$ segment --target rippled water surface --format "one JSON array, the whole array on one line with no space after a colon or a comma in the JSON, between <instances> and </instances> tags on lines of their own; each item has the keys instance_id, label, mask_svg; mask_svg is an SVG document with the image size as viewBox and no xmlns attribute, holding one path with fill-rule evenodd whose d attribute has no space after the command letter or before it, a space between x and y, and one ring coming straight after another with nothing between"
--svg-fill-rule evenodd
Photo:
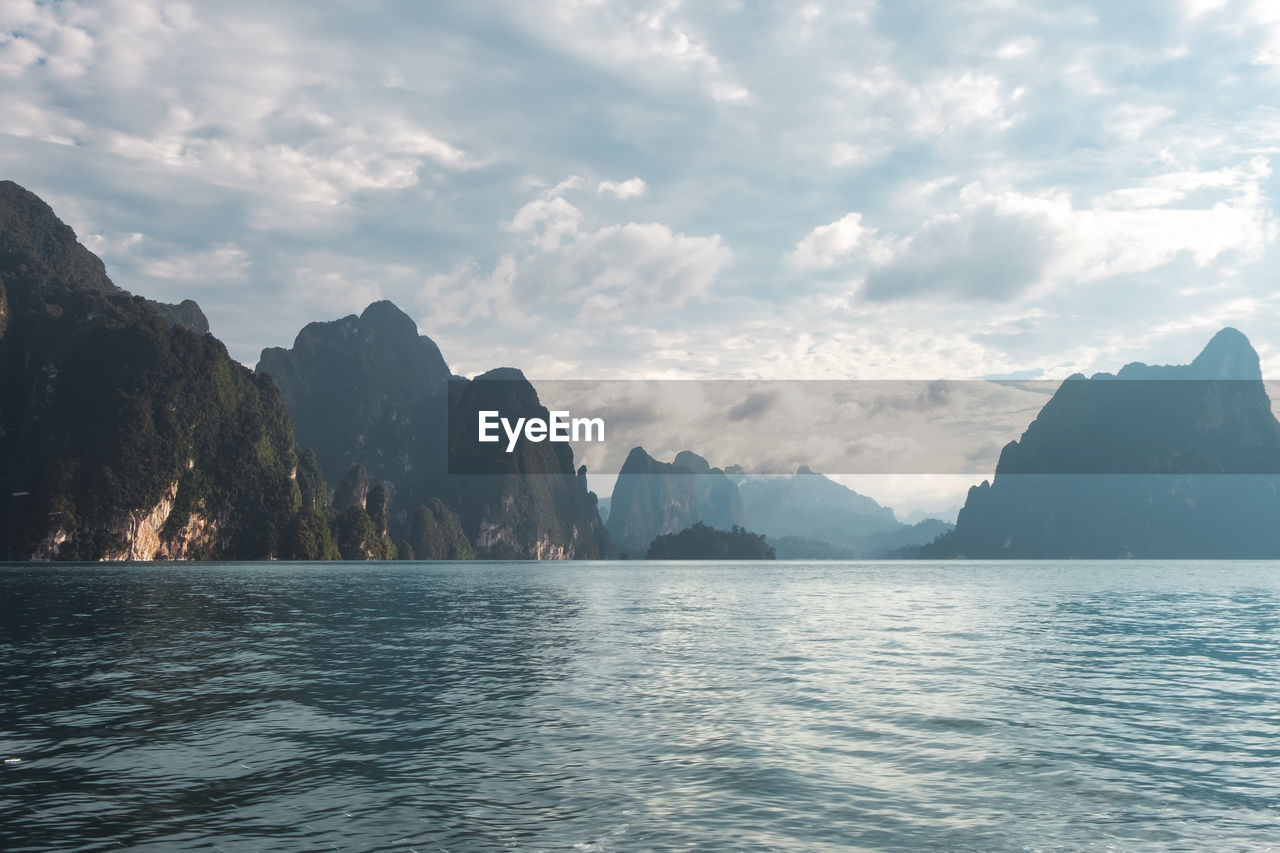
<instances>
[{"instance_id":1,"label":"rippled water surface","mask_svg":"<svg viewBox=\"0 0 1280 853\"><path fill-rule=\"evenodd\" d=\"M1251 850L1280 848L1280 563L631 564L244 565L0 568L0 849L279 850Z\"/></svg>"}]
</instances>

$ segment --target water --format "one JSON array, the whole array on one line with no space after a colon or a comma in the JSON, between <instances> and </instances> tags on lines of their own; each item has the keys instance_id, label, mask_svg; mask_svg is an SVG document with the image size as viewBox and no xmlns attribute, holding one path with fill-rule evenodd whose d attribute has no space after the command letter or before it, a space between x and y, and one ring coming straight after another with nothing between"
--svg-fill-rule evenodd
<instances>
[{"instance_id":1,"label":"water","mask_svg":"<svg viewBox=\"0 0 1280 853\"><path fill-rule=\"evenodd\" d=\"M0 568L0 757L21 760L0 765L0 850L206 850L1266 850L1280 844L1280 563L1071 563L230 565Z\"/></svg>"}]
</instances>

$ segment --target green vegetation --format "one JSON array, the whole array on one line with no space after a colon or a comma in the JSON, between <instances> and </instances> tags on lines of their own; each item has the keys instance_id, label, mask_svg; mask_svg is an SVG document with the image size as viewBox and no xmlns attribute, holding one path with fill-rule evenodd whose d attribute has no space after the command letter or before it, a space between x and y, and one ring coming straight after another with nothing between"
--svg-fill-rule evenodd
<instances>
[{"instance_id":1,"label":"green vegetation","mask_svg":"<svg viewBox=\"0 0 1280 853\"><path fill-rule=\"evenodd\" d=\"M256 371L275 380L290 411L299 444L314 449L318 468L329 483L338 485L335 505L345 508L343 481L354 465L361 465L371 482L385 484L393 498L386 524L395 540L406 541L416 508L443 493L446 402L446 388L450 373L436 346L419 333L413 320L388 301L372 303L361 315L308 325L299 332L291 349L270 348L263 351Z\"/></svg>"},{"instance_id":2,"label":"green vegetation","mask_svg":"<svg viewBox=\"0 0 1280 853\"><path fill-rule=\"evenodd\" d=\"M295 517L286 530L280 557L287 560L334 560L341 559L342 555L334 541L328 521L323 514L311 507L304 506Z\"/></svg>"},{"instance_id":3,"label":"green vegetation","mask_svg":"<svg viewBox=\"0 0 1280 853\"><path fill-rule=\"evenodd\" d=\"M433 560L474 560L474 552L463 531L458 517L438 499L433 499L429 504L420 506L413 520L410 539L402 548L402 559Z\"/></svg>"},{"instance_id":4,"label":"green vegetation","mask_svg":"<svg viewBox=\"0 0 1280 853\"><path fill-rule=\"evenodd\" d=\"M154 304L119 290L106 277L100 261L76 242L73 234L40 199L6 181L0 184L0 272L7 319L0 342L0 486L11 499L4 501L3 554L22 560L37 552L62 559L93 560L129 552L131 531L143 518L160 524L161 556L257 559L277 555L303 503L294 475L298 466L291 421L271 380L256 377L229 357L220 341L166 321Z\"/></svg>"},{"instance_id":5,"label":"green vegetation","mask_svg":"<svg viewBox=\"0 0 1280 853\"><path fill-rule=\"evenodd\" d=\"M664 534L655 538L649 548L645 559L656 560L679 559L716 559L759 560L776 559L775 549L766 542L765 537L751 532L735 525L728 531L717 530L700 522L677 533Z\"/></svg>"}]
</instances>

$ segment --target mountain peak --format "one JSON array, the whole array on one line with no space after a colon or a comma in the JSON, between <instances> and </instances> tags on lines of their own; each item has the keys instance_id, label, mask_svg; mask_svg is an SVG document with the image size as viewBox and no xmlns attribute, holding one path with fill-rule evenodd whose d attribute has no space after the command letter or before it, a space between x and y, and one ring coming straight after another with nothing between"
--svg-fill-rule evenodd
<instances>
[{"instance_id":1,"label":"mountain peak","mask_svg":"<svg viewBox=\"0 0 1280 853\"><path fill-rule=\"evenodd\" d=\"M381 300L372 303L366 307L360 316L360 321L364 324L369 324L382 328L395 329L407 333L411 333L414 337L418 336L417 324L405 312L392 302L388 300Z\"/></svg>"},{"instance_id":2,"label":"mountain peak","mask_svg":"<svg viewBox=\"0 0 1280 853\"><path fill-rule=\"evenodd\" d=\"M38 196L12 181L0 181L0 274L12 267L28 264L34 259L45 266L48 272L38 278L50 278L64 286L110 292L119 290L108 277L102 261L79 243L73 230L60 220L52 208Z\"/></svg>"},{"instance_id":3,"label":"mountain peak","mask_svg":"<svg viewBox=\"0 0 1280 853\"><path fill-rule=\"evenodd\" d=\"M1217 332L1191 364L1197 378L1255 380L1262 378L1259 357L1246 336L1234 327L1227 327Z\"/></svg>"},{"instance_id":4,"label":"mountain peak","mask_svg":"<svg viewBox=\"0 0 1280 853\"><path fill-rule=\"evenodd\" d=\"M518 382L527 382L527 379L520 369L512 367L498 367L487 371L475 377L476 381L495 381Z\"/></svg>"},{"instance_id":5,"label":"mountain peak","mask_svg":"<svg viewBox=\"0 0 1280 853\"><path fill-rule=\"evenodd\" d=\"M698 474L707 474L712 470L708 461L704 458L697 454L687 450L683 450L678 453L673 461L675 466L684 468L693 473Z\"/></svg>"}]
</instances>

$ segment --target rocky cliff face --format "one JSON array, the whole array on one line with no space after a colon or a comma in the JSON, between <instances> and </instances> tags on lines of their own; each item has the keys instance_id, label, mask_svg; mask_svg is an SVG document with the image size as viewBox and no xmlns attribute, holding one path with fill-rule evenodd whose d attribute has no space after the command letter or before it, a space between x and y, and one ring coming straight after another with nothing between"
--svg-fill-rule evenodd
<instances>
[{"instance_id":1,"label":"rocky cliff face","mask_svg":"<svg viewBox=\"0 0 1280 853\"><path fill-rule=\"evenodd\" d=\"M363 466L371 483L387 483L392 493L391 532L398 541L406 536L417 508L442 493L445 468L449 369L435 344L419 334L415 323L391 302L373 302L361 315L307 325L297 336L292 349L272 348L263 351L255 372L271 377L280 389L292 417L300 445L314 449L326 482L340 483L353 466Z\"/></svg>"},{"instance_id":2,"label":"rocky cliff face","mask_svg":"<svg viewBox=\"0 0 1280 853\"><path fill-rule=\"evenodd\" d=\"M449 468L446 502L455 509L479 559L595 559L608 556L612 545L598 514L596 495L587 489L585 466L575 471L572 450L567 443L533 442L521 438L509 454L504 443L480 443L475 439L479 411L500 411L505 418L549 418L549 412L521 371L502 367L471 380L455 379L450 383Z\"/></svg>"},{"instance_id":3,"label":"rocky cliff face","mask_svg":"<svg viewBox=\"0 0 1280 853\"><path fill-rule=\"evenodd\" d=\"M131 510L109 531L109 537L119 543L115 548L109 548L100 558L109 561L173 561L193 559L200 555L217 552L219 523L196 512L189 513L186 522L177 528L170 528L168 522L173 512L181 481L173 480L154 507ZM43 558L56 559L56 549Z\"/></svg>"},{"instance_id":4,"label":"rocky cliff face","mask_svg":"<svg viewBox=\"0 0 1280 853\"><path fill-rule=\"evenodd\" d=\"M4 276L6 267L11 279L22 282L22 286L39 288L59 283L104 294L125 293L108 278L101 260L78 242L72 229L60 221L49 206L36 196L12 181L0 181L0 277ZM188 299L176 305L145 300L168 324L186 328L198 334L209 333L208 321L197 303ZM5 300L0 297L0 334L4 331Z\"/></svg>"},{"instance_id":5,"label":"rocky cliff face","mask_svg":"<svg viewBox=\"0 0 1280 853\"><path fill-rule=\"evenodd\" d=\"M926 548L925 556L1025 557L1280 557L1280 430L1261 379L1257 354L1241 332L1224 328L1191 364L1182 366L1127 365L1117 373L1069 377L1020 438L1003 449L993 480L971 489L954 530Z\"/></svg>"},{"instance_id":6,"label":"rocky cliff face","mask_svg":"<svg viewBox=\"0 0 1280 853\"><path fill-rule=\"evenodd\" d=\"M700 522L712 528L724 531L747 524L747 515L737 487L720 468L712 468L705 459L689 451L681 451L670 464L653 459L641 446L631 450L621 469L612 494L607 528L617 547L634 557L644 557L656 536L682 531Z\"/></svg>"},{"instance_id":7,"label":"rocky cliff face","mask_svg":"<svg viewBox=\"0 0 1280 853\"><path fill-rule=\"evenodd\" d=\"M299 509L300 495L294 477L297 461L291 426L279 395L269 380L258 380L229 357L220 342L187 326L205 325L193 303L177 311L188 322L172 323L155 304L122 291L107 278L104 267L40 199L9 181L0 183L0 302L4 307L0 359L0 547L9 559L179 559L195 557L263 558L277 553L280 533Z\"/></svg>"},{"instance_id":8,"label":"rocky cliff face","mask_svg":"<svg viewBox=\"0 0 1280 853\"><path fill-rule=\"evenodd\" d=\"M503 444L476 443L477 412L482 408L500 409L505 417L547 417L534 389L519 371L501 368L470 381L452 376L437 346L419 332L411 319L390 302L377 302L360 315L304 327L291 349L264 349L256 371L277 381L294 419L300 443L313 448L328 482L341 482L354 465L367 472L364 491L379 483L389 487L389 533L405 553L428 559L474 556L507 559L585 559L608 555L609 545L583 474L574 471L572 453L567 445L522 442L508 455ZM340 509L348 501L345 486L337 500ZM457 541L458 524L470 544Z\"/></svg>"}]
</instances>

